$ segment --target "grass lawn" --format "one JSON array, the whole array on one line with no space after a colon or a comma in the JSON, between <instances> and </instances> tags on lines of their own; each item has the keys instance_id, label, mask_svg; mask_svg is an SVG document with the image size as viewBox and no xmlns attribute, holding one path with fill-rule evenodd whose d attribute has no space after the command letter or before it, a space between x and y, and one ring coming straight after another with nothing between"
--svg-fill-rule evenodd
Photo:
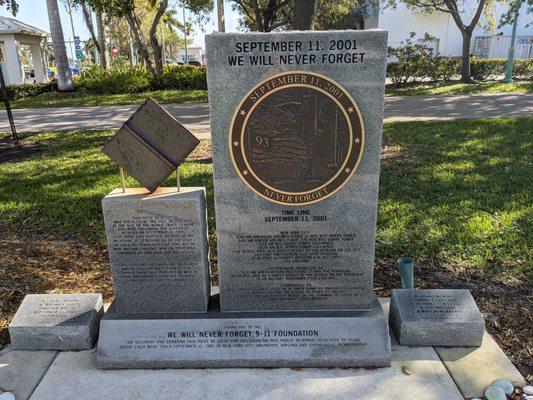
<instances>
[{"instance_id":1,"label":"grass lawn","mask_svg":"<svg viewBox=\"0 0 533 400\"><path fill-rule=\"evenodd\" d=\"M422 262L437 263L446 267L475 269L488 275L501 274L513 276L524 282L528 273L531 284L531 257L533 246L533 186L531 182L533 154L532 131L533 118L512 118L445 122L386 123L384 127L384 138L387 144L382 161L377 234L377 258L394 259L400 255L410 255ZM100 200L119 184L117 169L99 150L112 131L74 131L65 133L52 132L36 134L28 138L42 147L41 154L25 160L0 163L0 231L17 232L28 230L84 238L93 243L105 243ZM183 186L207 186L210 232L213 245L215 228L211 164L186 162L180 170ZM136 186L135 181L129 177L127 185ZM175 183L171 176L168 186Z\"/></svg>"},{"instance_id":2,"label":"grass lawn","mask_svg":"<svg viewBox=\"0 0 533 400\"><path fill-rule=\"evenodd\" d=\"M503 93L524 93L533 91L533 82L529 81L521 81L510 83L504 83L500 81L480 82L469 84L459 83L452 81L441 83L421 83L413 85L409 85L405 87L395 88L388 87L386 91L386 96L401 96L424 95L448 95L471 94L488 93L486 94Z\"/></svg>"},{"instance_id":3,"label":"grass lawn","mask_svg":"<svg viewBox=\"0 0 533 400\"><path fill-rule=\"evenodd\" d=\"M200 102L207 102L207 90L159 90L141 93L125 94L113 94L101 95L84 92L72 92L68 93L54 92L45 93L40 95L11 102L12 108L33 108L54 107L77 106L116 105L141 104L148 97L152 97L160 103L177 103ZM5 108L3 101L0 107Z\"/></svg>"}]
</instances>

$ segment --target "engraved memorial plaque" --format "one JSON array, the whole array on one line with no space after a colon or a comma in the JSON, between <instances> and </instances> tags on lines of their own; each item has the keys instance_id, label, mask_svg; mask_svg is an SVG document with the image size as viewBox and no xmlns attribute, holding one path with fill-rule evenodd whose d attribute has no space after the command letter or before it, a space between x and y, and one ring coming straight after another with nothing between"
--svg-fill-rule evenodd
<instances>
[{"instance_id":1,"label":"engraved memorial plaque","mask_svg":"<svg viewBox=\"0 0 533 400\"><path fill-rule=\"evenodd\" d=\"M221 309L229 311L369 310L373 297L373 269L387 43L387 32L377 31L287 32L271 34L213 34L206 37L208 85L212 134Z\"/></svg>"}]
</instances>

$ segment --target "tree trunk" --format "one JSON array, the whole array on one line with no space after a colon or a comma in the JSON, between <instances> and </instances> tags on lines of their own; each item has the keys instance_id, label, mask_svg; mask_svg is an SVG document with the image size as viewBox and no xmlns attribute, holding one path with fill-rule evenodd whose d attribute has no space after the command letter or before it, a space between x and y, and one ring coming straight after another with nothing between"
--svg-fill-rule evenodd
<instances>
[{"instance_id":1,"label":"tree trunk","mask_svg":"<svg viewBox=\"0 0 533 400\"><path fill-rule=\"evenodd\" d=\"M74 90L71 72L67 55L59 11L57 0L46 0L47 6L54 55L55 62L57 69L57 73L58 87L59 91L70 91Z\"/></svg>"},{"instance_id":2,"label":"tree trunk","mask_svg":"<svg viewBox=\"0 0 533 400\"><path fill-rule=\"evenodd\" d=\"M294 0L293 19L293 23L292 30L312 30L316 8L316 0Z\"/></svg>"},{"instance_id":3,"label":"tree trunk","mask_svg":"<svg viewBox=\"0 0 533 400\"><path fill-rule=\"evenodd\" d=\"M154 68L151 60L150 55L141 35L140 24L135 15L131 12L126 14L126 19L132 31L137 48L138 58L143 62L150 73L156 76L156 72Z\"/></svg>"},{"instance_id":4,"label":"tree trunk","mask_svg":"<svg viewBox=\"0 0 533 400\"><path fill-rule=\"evenodd\" d=\"M96 11L96 17L98 36L98 47L99 63L102 68L107 68L107 56L106 45L105 28L103 20L103 16L102 12Z\"/></svg>"},{"instance_id":5,"label":"tree trunk","mask_svg":"<svg viewBox=\"0 0 533 400\"><path fill-rule=\"evenodd\" d=\"M162 76L163 72L163 50L161 45L157 37L157 28L162 16L165 12L168 6L168 0L161 0L158 7L151 26L149 34L150 34L150 41L154 57L155 65L155 73L157 77Z\"/></svg>"},{"instance_id":6,"label":"tree trunk","mask_svg":"<svg viewBox=\"0 0 533 400\"><path fill-rule=\"evenodd\" d=\"M100 45L94 29L94 27L92 19L92 15L91 11L86 3L82 2L80 3L82 10L83 16L94 43L96 49L98 53L99 55L100 53Z\"/></svg>"},{"instance_id":7,"label":"tree trunk","mask_svg":"<svg viewBox=\"0 0 533 400\"><path fill-rule=\"evenodd\" d=\"M471 37L472 33L468 31L463 31L462 33L463 41L462 46L461 69L461 82L466 83L471 83L472 81L471 77L470 58L470 49Z\"/></svg>"}]
</instances>

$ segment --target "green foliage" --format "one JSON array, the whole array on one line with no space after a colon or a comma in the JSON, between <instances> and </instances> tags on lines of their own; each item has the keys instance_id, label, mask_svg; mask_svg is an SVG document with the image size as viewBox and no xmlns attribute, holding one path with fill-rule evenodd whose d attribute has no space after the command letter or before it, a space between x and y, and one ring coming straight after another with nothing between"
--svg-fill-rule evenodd
<instances>
[{"instance_id":1,"label":"green foliage","mask_svg":"<svg viewBox=\"0 0 533 400\"><path fill-rule=\"evenodd\" d=\"M397 122L384 124L383 136L394 151L384 154L381 167L376 253L377 259L395 259L400 254L409 254L421 263L430 262L449 267L473 269L485 274L513 274L520 280L529 272L531 279L532 266L533 208L531 200L533 193L528 177L533 156L533 144L530 139L532 118L496 118L476 120ZM16 232L22 236L27 231L64 235L79 235L95 242L106 243L101 210L101 198L120 184L116 165L101 152L101 147L113 131L96 131L48 132L32 135L30 139L44 150L36 157L0 164L0 232ZM210 235L215 250L215 227L213 198L212 164L185 162L180 168L182 186L206 186ZM127 176L127 187L138 186L133 178ZM165 184L171 186L175 178L171 177Z\"/></svg>"},{"instance_id":2,"label":"green foliage","mask_svg":"<svg viewBox=\"0 0 533 400\"><path fill-rule=\"evenodd\" d=\"M4 6L5 5L8 11L10 11L15 17L17 13L18 12L19 6L16 0L0 0L0 6Z\"/></svg>"},{"instance_id":3,"label":"green foliage","mask_svg":"<svg viewBox=\"0 0 533 400\"><path fill-rule=\"evenodd\" d=\"M506 58L494 59L479 59L473 58L471 64L471 72L474 79L481 80L494 79L505 74L507 60ZM513 66L513 76L528 79L533 79L533 59L515 59Z\"/></svg>"},{"instance_id":4,"label":"green foliage","mask_svg":"<svg viewBox=\"0 0 533 400\"><path fill-rule=\"evenodd\" d=\"M451 79L460 69L461 63L458 59L450 57L434 56L430 61L428 65L427 75L434 81L447 81Z\"/></svg>"},{"instance_id":5,"label":"green foliage","mask_svg":"<svg viewBox=\"0 0 533 400\"><path fill-rule=\"evenodd\" d=\"M411 82L416 82L428 76L428 72L433 64L433 50L424 44L412 42L416 33L411 32L409 38L401 42L399 46L395 47L389 47L388 51L389 57L393 57L396 61L389 63L387 67L387 76L396 84Z\"/></svg>"},{"instance_id":6,"label":"green foliage","mask_svg":"<svg viewBox=\"0 0 533 400\"><path fill-rule=\"evenodd\" d=\"M206 72L205 67L198 67L187 65L171 65L164 68L163 75L158 79L156 84L158 89L196 89L203 90L207 89Z\"/></svg>"},{"instance_id":7,"label":"green foliage","mask_svg":"<svg viewBox=\"0 0 533 400\"><path fill-rule=\"evenodd\" d=\"M44 83L26 84L15 84L7 86L7 94L9 100L19 100L30 97L33 97L44 93L57 91L57 81L54 79L49 82ZM0 92L0 100L4 100L2 95Z\"/></svg>"},{"instance_id":8,"label":"green foliage","mask_svg":"<svg viewBox=\"0 0 533 400\"><path fill-rule=\"evenodd\" d=\"M145 69L139 66L132 67L128 66L122 66L105 69L96 64L82 73L75 81L76 88L104 94L127 93L136 93L146 91L150 89L152 85L152 75Z\"/></svg>"},{"instance_id":9,"label":"green foliage","mask_svg":"<svg viewBox=\"0 0 533 400\"><path fill-rule=\"evenodd\" d=\"M461 63L459 59L434 55L433 50L429 47L421 43L413 42L414 35L413 31L409 38L401 42L399 46L394 48L389 47L389 56L395 60L387 64L387 77L391 79L394 85L414 83L429 79L436 81L447 81L460 72ZM507 59L483 59L471 58L471 76L478 81L498 79L505 74ZM513 69L513 76L518 78L533 79L533 59L515 59ZM427 40L432 37L426 36Z\"/></svg>"}]
</instances>

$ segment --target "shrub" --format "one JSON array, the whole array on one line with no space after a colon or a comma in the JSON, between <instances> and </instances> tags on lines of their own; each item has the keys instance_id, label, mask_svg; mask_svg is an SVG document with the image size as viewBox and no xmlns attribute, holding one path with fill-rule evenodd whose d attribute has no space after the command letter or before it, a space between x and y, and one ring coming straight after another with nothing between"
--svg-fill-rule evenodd
<instances>
[{"instance_id":1,"label":"shrub","mask_svg":"<svg viewBox=\"0 0 533 400\"><path fill-rule=\"evenodd\" d=\"M394 48L389 47L388 51L389 57L393 57L397 60L388 64L387 69L387 75L392 81L395 84L411 82L416 82L428 76L428 72L433 62L433 50L429 47L423 44L413 42L414 32L411 32L409 38L405 41L400 42L400 46ZM427 36L428 40L431 37Z\"/></svg>"},{"instance_id":2,"label":"shrub","mask_svg":"<svg viewBox=\"0 0 533 400\"><path fill-rule=\"evenodd\" d=\"M169 65L164 68L162 77L157 80L156 86L161 89L207 89L206 71L205 67L198 67L187 65Z\"/></svg>"},{"instance_id":3,"label":"shrub","mask_svg":"<svg viewBox=\"0 0 533 400\"><path fill-rule=\"evenodd\" d=\"M530 80L533 80L533 57L528 59L515 59L513 66L513 75L516 77L522 78Z\"/></svg>"},{"instance_id":4,"label":"shrub","mask_svg":"<svg viewBox=\"0 0 533 400\"><path fill-rule=\"evenodd\" d=\"M51 81L43 83L25 84L14 84L7 86L7 94L9 100L19 100L23 99L27 97L32 97L43 93L52 92L57 90L57 82L54 78ZM0 99L4 100L1 92L0 94Z\"/></svg>"},{"instance_id":5,"label":"shrub","mask_svg":"<svg viewBox=\"0 0 533 400\"><path fill-rule=\"evenodd\" d=\"M471 58L471 73L472 77L476 80L481 80L494 79L501 75L505 74L506 59L491 58L483 59Z\"/></svg>"},{"instance_id":6,"label":"shrub","mask_svg":"<svg viewBox=\"0 0 533 400\"><path fill-rule=\"evenodd\" d=\"M448 57L436 56L431 59L428 66L427 76L434 81L446 81L450 80L453 76L457 74L459 70L461 65L461 61L452 57Z\"/></svg>"},{"instance_id":7,"label":"shrub","mask_svg":"<svg viewBox=\"0 0 533 400\"><path fill-rule=\"evenodd\" d=\"M106 70L96 64L83 72L75 81L76 88L105 94L128 93L135 93L150 90L152 86L152 76L145 68L138 66L133 67L129 66L112 67Z\"/></svg>"}]
</instances>

